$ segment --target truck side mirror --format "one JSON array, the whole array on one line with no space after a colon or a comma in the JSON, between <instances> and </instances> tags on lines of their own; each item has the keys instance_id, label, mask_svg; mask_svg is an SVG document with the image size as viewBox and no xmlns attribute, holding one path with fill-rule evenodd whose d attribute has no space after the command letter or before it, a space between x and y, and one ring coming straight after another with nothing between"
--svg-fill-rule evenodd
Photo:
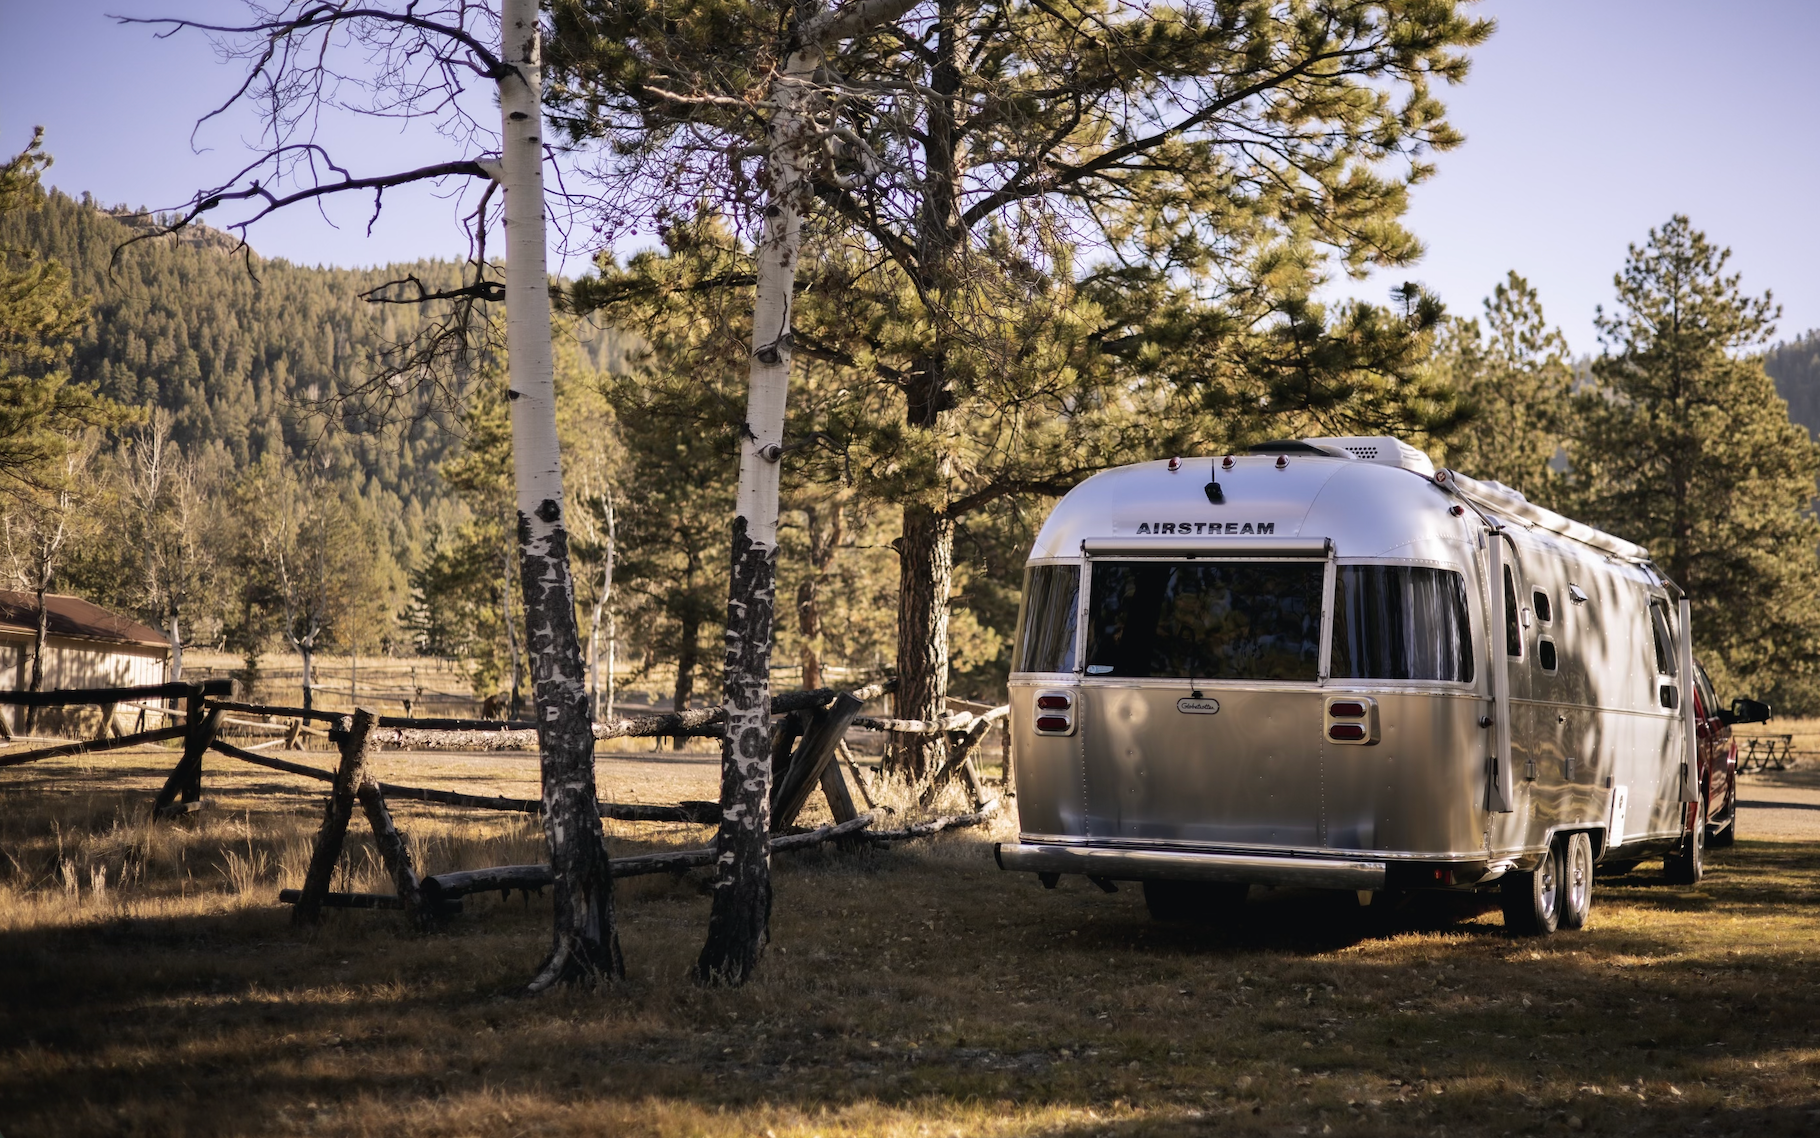
<instances>
[{"instance_id":1,"label":"truck side mirror","mask_svg":"<svg viewBox=\"0 0 1820 1138\"><path fill-rule=\"evenodd\" d=\"M1738 698L1733 700L1730 711L1723 714L1724 719L1731 724L1761 723L1770 721L1772 714L1770 706L1760 701L1746 698Z\"/></svg>"}]
</instances>

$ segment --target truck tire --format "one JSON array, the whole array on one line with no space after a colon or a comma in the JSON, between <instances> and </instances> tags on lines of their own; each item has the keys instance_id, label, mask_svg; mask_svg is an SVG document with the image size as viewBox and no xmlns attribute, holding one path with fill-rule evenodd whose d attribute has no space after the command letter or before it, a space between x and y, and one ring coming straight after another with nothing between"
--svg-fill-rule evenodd
<instances>
[{"instance_id":1,"label":"truck tire","mask_svg":"<svg viewBox=\"0 0 1820 1138\"><path fill-rule=\"evenodd\" d=\"M1665 874L1671 883L1683 885L1697 885L1704 875L1704 853L1706 842L1706 809L1703 801L1697 808L1697 816L1691 829L1685 834L1679 847L1665 858L1664 866Z\"/></svg>"},{"instance_id":2,"label":"truck tire","mask_svg":"<svg viewBox=\"0 0 1820 1138\"><path fill-rule=\"evenodd\" d=\"M1561 855L1558 845L1551 845L1534 871L1508 873L1501 881L1501 898L1506 927L1514 936L1546 936L1554 933L1559 924L1561 869Z\"/></svg>"},{"instance_id":3,"label":"truck tire","mask_svg":"<svg viewBox=\"0 0 1820 1138\"><path fill-rule=\"evenodd\" d=\"M1594 878L1592 860L1592 847L1590 838L1584 831L1567 835L1562 839L1559 926L1564 929L1577 930L1584 926L1591 909Z\"/></svg>"},{"instance_id":4,"label":"truck tire","mask_svg":"<svg viewBox=\"0 0 1820 1138\"><path fill-rule=\"evenodd\" d=\"M1242 883L1217 883L1147 880L1142 883L1146 906L1152 919L1162 922L1179 923L1210 923L1230 914L1244 904L1250 886Z\"/></svg>"}]
</instances>

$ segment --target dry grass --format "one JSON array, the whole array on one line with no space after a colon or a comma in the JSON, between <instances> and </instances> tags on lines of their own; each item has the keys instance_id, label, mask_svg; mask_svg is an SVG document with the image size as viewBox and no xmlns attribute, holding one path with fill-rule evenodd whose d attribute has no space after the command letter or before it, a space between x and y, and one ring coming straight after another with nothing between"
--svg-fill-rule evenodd
<instances>
[{"instance_id":1,"label":"dry grass","mask_svg":"<svg viewBox=\"0 0 1820 1138\"><path fill-rule=\"evenodd\" d=\"M1768 723L1744 725L1735 728L1734 733L1740 740L1755 736L1789 736L1792 749L1808 763L1820 764L1820 718L1787 718L1777 717Z\"/></svg>"},{"instance_id":2,"label":"dry grass","mask_svg":"<svg viewBox=\"0 0 1820 1138\"><path fill-rule=\"evenodd\" d=\"M888 851L811 853L778 860L773 944L758 981L739 991L700 990L686 979L707 915L701 877L636 879L620 887L620 930L631 973L625 985L528 1001L512 996L545 946L547 901L477 897L443 934L407 936L391 913L336 913L319 932L295 933L271 896L299 878L321 791L253 768L208 774L206 811L176 824L147 824L143 811L169 756L126 755L93 764L0 771L0 1130L8 1135L819 1135L1544 1134L1808 1134L1820 1129L1820 986L1815 966L1820 861L1812 845L1747 841L1717 857L1705 888L1672 888L1651 870L1601 883L1591 928L1542 942L1507 939L1498 916L1468 901L1373 917L1320 894L1255 896L1241 924L1211 931L1150 924L1132 887L1110 897L1077 880L1052 893L992 867L988 834L966 832ZM541 840L532 825L402 803L396 809L428 869L535 858ZM527 759L386 758L385 778L522 792L535 778ZM712 797L711 763L604 760L603 789L619 798ZM617 826L614 851L701 842L699 828ZM361 844L346 874L352 888L381 887Z\"/></svg>"}]
</instances>

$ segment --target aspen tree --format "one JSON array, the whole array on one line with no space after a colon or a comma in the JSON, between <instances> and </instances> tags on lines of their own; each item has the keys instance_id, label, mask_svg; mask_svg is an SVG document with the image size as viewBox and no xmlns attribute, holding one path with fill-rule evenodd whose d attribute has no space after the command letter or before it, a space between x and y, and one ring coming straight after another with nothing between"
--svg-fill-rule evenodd
<instances>
[{"instance_id":1,"label":"aspen tree","mask_svg":"<svg viewBox=\"0 0 1820 1138\"><path fill-rule=\"evenodd\" d=\"M433 293L409 279L367 294L375 302L452 302L451 316L422 333L417 344L352 395L370 401L393 389L412 395L463 371L490 332L480 305L503 299L516 505L517 556L542 765L545 834L555 878L552 949L528 986L533 993L564 982L624 975L613 921L611 880L595 790L592 721L569 562L554 384L543 178L542 29L538 0L502 0L498 9L451 0L434 3L377 3L356 7L293 0L275 11L253 5L256 21L236 27L168 19L122 21L201 30L219 38L229 55L248 61L248 79L226 103L263 98L263 150L228 182L199 192L160 232L178 231L223 206L244 211L228 227L237 234L279 209L355 192L381 206L388 189L471 177L487 185L470 217L473 282ZM392 118L427 118L445 135L475 148L453 159L406 170L359 176L333 160L331 147L316 135L320 111L332 100L336 108ZM507 253L503 287L484 251L495 182L502 191ZM501 113L497 131L467 114L462 97L475 77L490 85ZM358 69L340 67L336 54L347 49L365 53ZM500 150L491 154L475 146L495 138Z\"/></svg>"}]
</instances>

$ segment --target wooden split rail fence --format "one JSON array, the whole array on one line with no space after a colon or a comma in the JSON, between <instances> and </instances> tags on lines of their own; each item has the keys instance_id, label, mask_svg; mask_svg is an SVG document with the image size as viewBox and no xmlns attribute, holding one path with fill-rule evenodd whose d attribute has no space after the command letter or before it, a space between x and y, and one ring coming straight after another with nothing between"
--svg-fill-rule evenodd
<instances>
[{"instance_id":1,"label":"wooden split rail fence","mask_svg":"<svg viewBox=\"0 0 1820 1138\"><path fill-rule=\"evenodd\" d=\"M0 692L0 705L39 707L102 706L104 726L98 738L0 755L0 767L182 739L181 754L153 804L156 817L194 812L201 806L203 754L211 752L243 762L332 784L303 889L281 891L280 901L292 904L295 923L314 923L324 908L400 908L420 927L460 910L460 897L478 892L542 889L553 881L548 865L500 866L423 877L391 815L387 800L408 799L447 806L541 814L542 800L468 794L382 782L371 773L371 753L380 746L425 750L536 749L536 724L526 722L381 716L365 709L344 713L232 701L230 680L49 692ZM858 712L892 686L886 681L851 691L820 690L783 693L774 698L772 810L772 852L786 852L831 842L886 844L980 823L995 814L999 802L988 794L971 757L992 725L1003 724L1008 708L964 711L936 723L862 717ZM927 808L946 781L960 777L970 797L973 811L884 832L873 827L878 815L871 788L844 743L844 735L852 727L892 733L947 735L947 757L923 791L922 804ZM341 759L333 771L243 748L219 736L224 722L283 730L289 748L309 722L324 723ZM365 814L395 894L338 893L329 889L356 803ZM595 725L596 740L718 733L724 709L705 709L618 719ZM685 801L674 805L599 803L601 817L630 822L719 823L721 805L708 801ZM613 859L614 877L682 871L714 862L712 847ZM108 735L114 712L123 702L181 700L182 713L141 705L141 709L182 716L182 724ZM787 833L818 788L835 821L813 830ZM868 808L862 813L852 801L838 764L846 764ZM230 719L229 712L290 720L289 726Z\"/></svg>"}]
</instances>

